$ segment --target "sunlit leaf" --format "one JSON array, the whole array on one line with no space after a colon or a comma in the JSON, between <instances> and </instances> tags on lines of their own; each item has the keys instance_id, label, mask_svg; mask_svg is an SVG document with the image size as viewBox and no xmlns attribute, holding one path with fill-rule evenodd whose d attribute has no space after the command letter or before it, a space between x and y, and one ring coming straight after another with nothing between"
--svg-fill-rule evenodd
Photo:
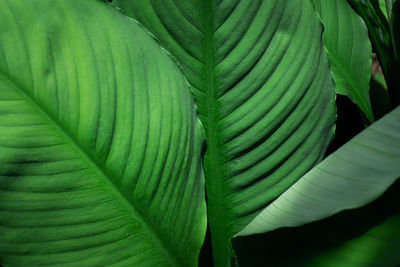
<instances>
[{"instance_id":1,"label":"sunlit leaf","mask_svg":"<svg viewBox=\"0 0 400 267\"><path fill-rule=\"evenodd\" d=\"M0 263L11 266L196 266L206 226L203 180L200 159L203 140L201 125L196 116L188 84L176 63L143 27L102 1L56 0L0 0Z\"/></svg>"}]
</instances>

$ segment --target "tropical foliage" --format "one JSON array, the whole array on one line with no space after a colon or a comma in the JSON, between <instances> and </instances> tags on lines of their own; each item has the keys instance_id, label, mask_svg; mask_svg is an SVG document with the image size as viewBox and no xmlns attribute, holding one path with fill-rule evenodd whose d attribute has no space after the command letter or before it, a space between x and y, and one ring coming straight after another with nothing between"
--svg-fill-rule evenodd
<instances>
[{"instance_id":1,"label":"tropical foliage","mask_svg":"<svg viewBox=\"0 0 400 267\"><path fill-rule=\"evenodd\" d=\"M324 266L367 266L380 263L390 266L400 263L399 209L379 210L399 198L397 180L400 176L400 107L400 83L395 74L400 72L399 1L313 0L184 0L84 0L0 0L0 263L9 266L185 266L209 265L271 266L298 264ZM376 53L382 68L381 81L375 75L370 83L372 51ZM355 117L358 122L342 127L346 116ZM336 240L330 245L322 245L326 236ZM366 129L354 137L357 123ZM349 218L360 221L361 229L348 222ZM376 214L376 218L365 220L367 213ZM245 237L256 233L267 233L257 236ZM378 201L364 206L382 195ZM345 231L336 225L345 225Z\"/></svg>"}]
</instances>

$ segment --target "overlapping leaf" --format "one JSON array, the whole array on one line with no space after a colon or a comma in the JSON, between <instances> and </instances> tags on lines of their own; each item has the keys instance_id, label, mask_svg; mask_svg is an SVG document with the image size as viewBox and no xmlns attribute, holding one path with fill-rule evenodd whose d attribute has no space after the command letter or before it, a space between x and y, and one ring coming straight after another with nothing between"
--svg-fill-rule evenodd
<instances>
[{"instance_id":1,"label":"overlapping leaf","mask_svg":"<svg viewBox=\"0 0 400 267\"><path fill-rule=\"evenodd\" d=\"M400 206L394 204L400 201L400 179L386 191L380 198L365 206L355 209L344 211L323 220L297 227L285 228L258 235L239 237L233 241L238 258L239 266L263 266L267 264L274 266L353 266L357 267L372 266L397 266L400 262L400 233L399 228L400 216Z\"/></svg>"},{"instance_id":2,"label":"overlapping leaf","mask_svg":"<svg viewBox=\"0 0 400 267\"><path fill-rule=\"evenodd\" d=\"M388 90L393 108L400 105L400 80L396 77L400 70L400 59L398 54L399 40L399 30L396 21L398 21L398 17L396 14L400 13L400 1L388 1L387 3L391 8L390 13L391 15L389 21L386 18L382 13L379 7L373 6L371 2L367 0L348 0L357 12L363 19L367 26L372 44L377 55L386 81Z\"/></svg>"},{"instance_id":3,"label":"overlapping leaf","mask_svg":"<svg viewBox=\"0 0 400 267\"><path fill-rule=\"evenodd\" d=\"M334 100L334 86L328 61L321 38L322 26L311 2L300 0L248 1L230 0L226 1L200 0L179 1L165 0L154 1L146 0L117 0L113 2L127 14L137 19L151 31L181 64L192 86L202 122L206 130L207 150L205 157L205 170L210 228L216 266L225 266L228 255L228 240L245 226L264 208L320 160L332 136L335 117Z\"/></svg>"},{"instance_id":4,"label":"overlapping leaf","mask_svg":"<svg viewBox=\"0 0 400 267\"><path fill-rule=\"evenodd\" d=\"M364 113L370 122L374 121L369 96L369 79L371 71L371 44L368 37L368 31L361 17L360 18L345 0L313 0L315 6L321 17L324 27L323 40L328 52L329 57L336 84L336 93L348 96Z\"/></svg>"},{"instance_id":5,"label":"overlapping leaf","mask_svg":"<svg viewBox=\"0 0 400 267\"><path fill-rule=\"evenodd\" d=\"M381 195L390 185L400 177L400 107L399 107L369 127L339 149L310 171L257 216L239 235L245 235L270 231L285 226L290 227L299 225L325 218L342 210L356 208L364 205Z\"/></svg>"},{"instance_id":6,"label":"overlapping leaf","mask_svg":"<svg viewBox=\"0 0 400 267\"><path fill-rule=\"evenodd\" d=\"M202 129L196 116L188 84L176 64L142 26L100 1L28 0L0 0L0 263L11 266L195 266L204 235L206 224L203 181L200 160L202 141Z\"/></svg>"}]
</instances>

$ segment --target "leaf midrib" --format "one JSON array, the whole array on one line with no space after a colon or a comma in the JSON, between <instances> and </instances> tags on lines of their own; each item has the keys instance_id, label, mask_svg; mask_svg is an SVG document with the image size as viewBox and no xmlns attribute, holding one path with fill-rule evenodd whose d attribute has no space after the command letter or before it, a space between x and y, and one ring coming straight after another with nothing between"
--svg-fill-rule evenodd
<instances>
[{"instance_id":1,"label":"leaf midrib","mask_svg":"<svg viewBox=\"0 0 400 267\"><path fill-rule=\"evenodd\" d=\"M204 89L206 96L206 117L204 122L206 133L207 147L208 163L209 169L205 169L206 181L206 187L208 199L207 203L208 208L209 226L210 228L214 261L215 266L223 266L229 258L228 243L230 238L228 226L227 222L226 205L224 201L227 189L224 183L224 174L219 163L222 161L221 154L219 148L220 141L219 140L217 104L218 98L218 93L216 89L215 72L216 57L215 56L214 29L214 15L213 0L206 0L204 8L204 19L205 23L204 32L205 43L204 60Z\"/></svg>"},{"instance_id":2,"label":"leaf midrib","mask_svg":"<svg viewBox=\"0 0 400 267\"><path fill-rule=\"evenodd\" d=\"M42 115L44 119L48 121L60 135L64 139L68 142L77 153L81 160L87 163L89 167L97 174L98 180L106 184L107 188L109 188L110 192L118 202L122 204L123 207L130 216L141 223L143 229L147 232L148 236L159 249L161 253L165 255L171 266L185 266L185 264L181 263L169 249L162 239L158 237L157 232L146 222L145 217L141 215L138 208L131 202L128 199L121 191L116 184L112 182L113 181L107 177L111 176L101 164L87 151L80 146L78 141L73 136L70 132L58 124L57 120L51 116L47 110L34 100L35 99L24 90L24 86L21 85L10 76L2 71L0 72L0 76L6 79L28 103Z\"/></svg>"}]
</instances>

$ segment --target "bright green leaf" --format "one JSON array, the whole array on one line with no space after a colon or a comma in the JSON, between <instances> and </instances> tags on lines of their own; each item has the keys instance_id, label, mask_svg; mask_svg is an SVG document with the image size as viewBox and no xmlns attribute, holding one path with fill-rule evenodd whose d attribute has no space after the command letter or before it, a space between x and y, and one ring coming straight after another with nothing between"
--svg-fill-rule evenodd
<instances>
[{"instance_id":1,"label":"bright green leaf","mask_svg":"<svg viewBox=\"0 0 400 267\"><path fill-rule=\"evenodd\" d=\"M364 113L370 122L374 121L370 102L369 93L369 85L371 69L371 55L372 51L371 44L368 37L368 31L361 17L359 17L345 0L313 0L314 3L321 17L324 27L323 41L327 49L336 85L336 93L348 96Z\"/></svg>"},{"instance_id":2,"label":"bright green leaf","mask_svg":"<svg viewBox=\"0 0 400 267\"><path fill-rule=\"evenodd\" d=\"M355 137L315 167L259 214L239 235L245 235L269 231L279 228L297 226L324 218L343 210L362 206L371 201L383 193L400 175L400 106Z\"/></svg>"},{"instance_id":3,"label":"bright green leaf","mask_svg":"<svg viewBox=\"0 0 400 267\"><path fill-rule=\"evenodd\" d=\"M203 140L201 126L196 116L188 84L177 65L140 24L122 15L109 5L100 1L58 0L0 0L0 263L11 266L196 266L206 226L203 180L200 161Z\"/></svg>"},{"instance_id":4,"label":"bright green leaf","mask_svg":"<svg viewBox=\"0 0 400 267\"><path fill-rule=\"evenodd\" d=\"M127 14L139 20L152 32L180 63L193 89L201 120L206 130L207 150L204 161L205 167L209 222L216 266L227 266L229 239L249 223L259 212L288 188L321 159L329 142L332 138L335 116L334 97L334 86L325 49L321 40L322 26L310 0L266 0L248 1L230 0L226 1L200 0L175 1L171 0L117 0L113 2Z\"/></svg>"}]
</instances>

